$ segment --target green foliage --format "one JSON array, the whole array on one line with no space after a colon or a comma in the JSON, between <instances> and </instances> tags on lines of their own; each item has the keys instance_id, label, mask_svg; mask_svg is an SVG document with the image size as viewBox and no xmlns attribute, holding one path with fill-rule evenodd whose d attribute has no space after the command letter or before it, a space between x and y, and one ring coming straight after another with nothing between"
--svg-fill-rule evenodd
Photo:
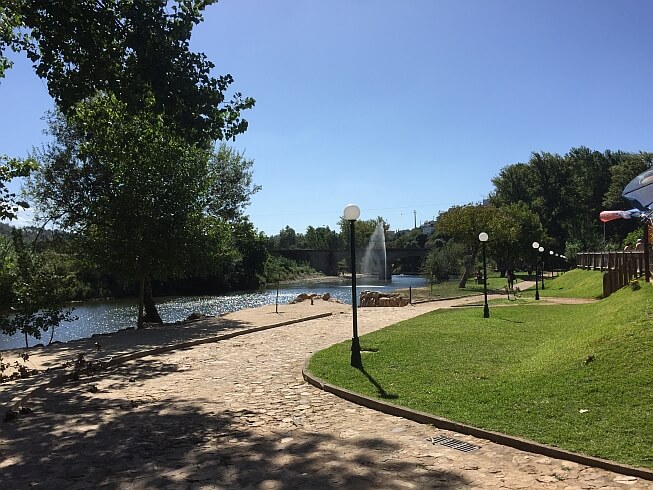
<instances>
[{"instance_id":1,"label":"green foliage","mask_svg":"<svg viewBox=\"0 0 653 490\"><path fill-rule=\"evenodd\" d=\"M280 230L279 234L276 239L272 244L272 248L285 249L292 249L297 248L298 236L296 232L292 227L286 226L284 229Z\"/></svg>"},{"instance_id":2,"label":"green foliage","mask_svg":"<svg viewBox=\"0 0 653 490\"><path fill-rule=\"evenodd\" d=\"M331 229L327 226L314 227L309 225L304 234L298 233L292 228L288 226L281 230L278 235L269 238L268 243L269 248L274 249L312 249L335 250L344 248L348 242L348 235L346 239L343 234Z\"/></svg>"},{"instance_id":3,"label":"green foliage","mask_svg":"<svg viewBox=\"0 0 653 490\"><path fill-rule=\"evenodd\" d=\"M379 221L384 222L384 230L386 233L389 228L389 224L385 223L382 217L378 217L377 219L363 220L358 219L355 223L355 232L356 246L359 248L365 248L369 242L371 237L378 225ZM350 236L350 223L342 216L339 221L340 232L342 243L347 247L349 246Z\"/></svg>"},{"instance_id":4,"label":"green foliage","mask_svg":"<svg viewBox=\"0 0 653 490\"><path fill-rule=\"evenodd\" d=\"M446 243L444 246L432 249L427 256L422 266L421 273L427 276L432 284L435 283L446 281L452 276L458 276L462 270L463 264L463 260L465 253L465 249L463 245L455 242L453 240Z\"/></svg>"},{"instance_id":5,"label":"green foliage","mask_svg":"<svg viewBox=\"0 0 653 490\"><path fill-rule=\"evenodd\" d=\"M39 154L43 166L32 182L31 191L40 209L66 229L78 232L84 249L97 264L127 278L141 276L166 277L179 273L187 263L188 252L193 239L201 234L201 201L197 198L205 193L207 152L188 144L166 126L160 116L147 110L138 114L130 114L125 106L113 96L107 95L94 98L75 107L74 115L67 120L60 114L49 121L55 141Z\"/></svg>"},{"instance_id":6,"label":"green foliage","mask_svg":"<svg viewBox=\"0 0 653 490\"><path fill-rule=\"evenodd\" d=\"M59 109L67 115L73 114L76 105L101 93L114 95L132 114L143 112L143 102L152 97L153 111L163 116L165 124L190 141L208 143L218 139L230 139L247 130L247 122L239 116L242 111L253 107L255 101L236 92L230 101L226 102L226 93L234 79L228 74L215 78L211 74L215 66L203 54L190 51L190 40L193 27L201 21L204 9L215 1L178 0L166 1L107 0L100 2L93 0L31 0L27 2L14 2L3 10L19 18L32 36L21 45L34 65L38 76L44 79Z\"/></svg>"},{"instance_id":7,"label":"green foliage","mask_svg":"<svg viewBox=\"0 0 653 490\"><path fill-rule=\"evenodd\" d=\"M543 244L548 241L539 217L525 203L519 202L498 207L492 215L487 230L489 237L487 244L487 253L497 264L501 270L514 269L519 265L532 261L532 243L535 236Z\"/></svg>"},{"instance_id":8,"label":"green foliage","mask_svg":"<svg viewBox=\"0 0 653 490\"><path fill-rule=\"evenodd\" d=\"M650 325L653 320L653 287L645 284L640 291L631 291L627 288L595 303L582 305L535 305L495 308L487 319L475 308L433 312L361 337L362 348L376 351L363 356L364 373L349 366L350 341L339 344L317 354L310 360L309 371L326 381L372 397L393 396L393 403L472 425L537 441L569 450L633 465L652 468L653 432L641 429L650 426L653 368L649 356L653 343Z\"/></svg>"},{"instance_id":9,"label":"green foliage","mask_svg":"<svg viewBox=\"0 0 653 490\"><path fill-rule=\"evenodd\" d=\"M426 248L429 237L423 233L421 228L416 228L400 234L392 239L386 241L387 248Z\"/></svg>"},{"instance_id":10,"label":"green foliage","mask_svg":"<svg viewBox=\"0 0 653 490\"><path fill-rule=\"evenodd\" d=\"M528 163L520 163L507 166L492 180L495 189L490 197L490 202L499 208L508 204L523 203L537 214L550 241L545 246L560 250L570 243L578 244L580 250L604 249L603 235L606 231L606 241L616 243L638 224L633 221L616 221L606 228L597 220L600 210L607 208L627 209L633 207L620 196L624 187L630 180L653 164L653 153L643 153L636 154L606 151L602 153L581 147L572 149L563 156L544 152L533 153ZM530 237L542 242L542 237Z\"/></svg>"},{"instance_id":11,"label":"green foliage","mask_svg":"<svg viewBox=\"0 0 653 490\"><path fill-rule=\"evenodd\" d=\"M643 239L644 234L642 226L637 228L638 229L631 231L633 232L628 233L622 242L622 247L629 246L634 251L636 244L638 240Z\"/></svg>"},{"instance_id":12,"label":"green foliage","mask_svg":"<svg viewBox=\"0 0 653 490\"><path fill-rule=\"evenodd\" d=\"M28 34L21 31L23 24L22 19L17 8L17 0L4 1L0 6L0 79L4 78L7 70L13 66L13 62L7 58L5 54L7 49L14 51L18 51L29 44L30 38Z\"/></svg>"},{"instance_id":13,"label":"green foliage","mask_svg":"<svg viewBox=\"0 0 653 490\"><path fill-rule=\"evenodd\" d=\"M244 157L244 153L240 153L222 142L216 152L210 155L205 179L208 187L206 197L206 211L208 215L217 217L223 220L235 222L242 218L244 209L250 202L251 196L260 190L260 186L253 184L253 160L249 160Z\"/></svg>"},{"instance_id":14,"label":"green foliage","mask_svg":"<svg viewBox=\"0 0 653 490\"><path fill-rule=\"evenodd\" d=\"M233 247L237 252L237 258L235 265L238 273L236 279L237 283L241 288L248 289L256 289L264 282L265 266L269 256L266 246L265 236L261 233L257 233L252 224L247 220L243 220L233 226L233 234L234 240Z\"/></svg>"},{"instance_id":15,"label":"green foliage","mask_svg":"<svg viewBox=\"0 0 653 490\"><path fill-rule=\"evenodd\" d=\"M491 220L496 211L494 207L469 204L462 206L454 206L439 214L436 225L439 235L449 238L463 247L463 258L464 271L459 284L459 288L464 288L467 280L476 266L477 255L480 248L479 234L484 231L489 234Z\"/></svg>"},{"instance_id":16,"label":"green foliage","mask_svg":"<svg viewBox=\"0 0 653 490\"><path fill-rule=\"evenodd\" d=\"M342 239L342 235L331 229L327 226L317 227L308 226L305 234L303 243L305 248L310 249L322 249L335 250L344 248L345 243Z\"/></svg>"},{"instance_id":17,"label":"green foliage","mask_svg":"<svg viewBox=\"0 0 653 490\"><path fill-rule=\"evenodd\" d=\"M71 279L62 272L55 260L46 254L35 254L25 246L21 232L15 230L13 238L13 243L15 254L15 262L11 288L12 292L9 303L10 311L6 311L0 315L0 331L9 335L19 332L25 335L26 343L28 335L40 339L43 332L50 330L53 335L55 328L63 321L68 321L72 319L72 309L63 309L63 304L70 295Z\"/></svg>"},{"instance_id":18,"label":"green foliage","mask_svg":"<svg viewBox=\"0 0 653 490\"><path fill-rule=\"evenodd\" d=\"M14 178L24 177L28 176L31 172L37 169L37 163L32 159L21 160L19 159L13 159L6 156L0 155L0 220L11 220L16 218L16 214L20 208L29 208L29 204L26 201L17 199L16 193L10 193L6 184Z\"/></svg>"},{"instance_id":19,"label":"green foliage","mask_svg":"<svg viewBox=\"0 0 653 490\"><path fill-rule=\"evenodd\" d=\"M319 274L315 270L306 263L300 263L284 257L277 257L269 256L265 264L265 277L267 285L282 281L286 281L298 279L303 277L312 276Z\"/></svg>"},{"instance_id":20,"label":"green foliage","mask_svg":"<svg viewBox=\"0 0 653 490\"><path fill-rule=\"evenodd\" d=\"M16 280L17 270L17 260L13 245L10 239L4 237L0 237L0 312L8 311L13 301L14 296L13 285Z\"/></svg>"},{"instance_id":21,"label":"green foliage","mask_svg":"<svg viewBox=\"0 0 653 490\"><path fill-rule=\"evenodd\" d=\"M75 234L79 249L92 264L122 279L165 279L185 276L204 267L236 276L232 282L253 286L265 260L259 237L252 233L251 226L242 217L242 208L256 188L251 182L251 162L223 146L216 154L190 143L165 124L164 118L147 105L143 112L132 114L115 96L103 95L77 105L71 117L55 114L49 122L55 141L38 154L43 166L31 181L30 191L46 218Z\"/></svg>"}]
</instances>

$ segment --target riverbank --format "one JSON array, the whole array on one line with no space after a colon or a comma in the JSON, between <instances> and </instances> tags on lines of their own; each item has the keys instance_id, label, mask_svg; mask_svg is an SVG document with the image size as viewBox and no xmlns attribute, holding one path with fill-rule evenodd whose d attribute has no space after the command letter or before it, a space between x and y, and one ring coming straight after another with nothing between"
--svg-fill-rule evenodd
<instances>
[{"instance_id":1,"label":"riverbank","mask_svg":"<svg viewBox=\"0 0 653 490\"><path fill-rule=\"evenodd\" d=\"M286 285L253 292L242 292L221 296L203 296L159 297L155 298L160 315L164 322L169 323L181 322L196 313L209 316L222 316L235 311L267 305L291 303L300 293L328 294L344 303L351 303L351 280L326 276L317 276L310 280L303 280ZM128 301L98 301L75 305L74 316L78 318L71 322L65 322L56 328L54 340L64 342L90 337L94 334L106 334L135 326L138 311L135 300ZM392 283L383 283L372 277L360 275L358 291L373 290L388 292L398 288L425 284L423 278L411 276L394 276ZM25 348L24 338L20 333L10 337L0 334L0 351ZM29 338L30 351L39 342L47 343L50 335L47 331L40 340Z\"/></svg>"},{"instance_id":2,"label":"riverbank","mask_svg":"<svg viewBox=\"0 0 653 490\"><path fill-rule=\"evenodd\" d=\"M105 361L113 357L163 346L168 346L232 332L257 326L296 321L300 319L322 314L345 312L352 307L333 301L324 301L314 300L313 306L309 301L296 304L268 305L231 312L221 316L203 317L197 320L159 325L149 324L143 329L128 328L105 334L96 334L88 338L31 347L31 349L17 348L0 351L4 363L10 365L4 372L8 375L15 371L17 365L23 365L30 370L38 371L37 376L73 363L82 355L87 362ZM25 362L22 357L25 353L29 356Z\"/></svg>"}]
</instances>

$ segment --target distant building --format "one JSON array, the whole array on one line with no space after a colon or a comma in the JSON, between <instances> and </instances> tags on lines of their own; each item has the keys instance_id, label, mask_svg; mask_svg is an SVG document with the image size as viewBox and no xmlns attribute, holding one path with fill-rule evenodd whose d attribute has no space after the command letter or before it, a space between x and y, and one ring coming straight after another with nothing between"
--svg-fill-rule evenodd
<instances>
[{"instance_id":1,"label":"distant building","mask_svg":"<svg viewBox=\"0 0 653 490\"><path fill-rule=\"evenodd\" d=\"M421 230L422 229L422 234L429 236L435 231L435 221L427 221L422 224Z\"/></svg>"}]
</instances>

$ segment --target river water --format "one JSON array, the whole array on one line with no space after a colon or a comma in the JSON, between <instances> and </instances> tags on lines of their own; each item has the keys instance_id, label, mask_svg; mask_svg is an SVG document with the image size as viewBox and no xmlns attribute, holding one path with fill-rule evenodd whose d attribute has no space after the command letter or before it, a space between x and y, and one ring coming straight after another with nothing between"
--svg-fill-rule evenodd
<instances>
[{"instance_id":1,"label":"river water","mask_svg":"<svg viewBox=\"0 0 653 490\"><path fill-rule=\"evenodd\" d=\"M109 333L122 329L135 326L137 317L137 306L135 300L123 301L98 301L75 304L73 314L78 320L63 323L56 328L53 340L63 342L89 337L94 334ZM277 300L277 291L275 287L261 291L249 293L238 293L222 296L196 296L155 298L160 316L167 323L182 321L195 312L207 315L221 315L242 309L272 304ZM287 304L293 300L301 293L328 293L341 302L351 304L351 282L345 281L310 283L301 283L290 286L280 286L278 295L278 304ZM426 285L426 279L421 276L392 276L392 283L383 283L368 277L357 277L357 293L364 290L385 291L385 292L412 287L422 287ZM23 334L9 336L0 334L0 350L25 347L25 342ZM40 342L47 344L50 338L50 332L45 332L41 340L29 338L29 345L32 346Z\"/></svg>"}]
</instances>

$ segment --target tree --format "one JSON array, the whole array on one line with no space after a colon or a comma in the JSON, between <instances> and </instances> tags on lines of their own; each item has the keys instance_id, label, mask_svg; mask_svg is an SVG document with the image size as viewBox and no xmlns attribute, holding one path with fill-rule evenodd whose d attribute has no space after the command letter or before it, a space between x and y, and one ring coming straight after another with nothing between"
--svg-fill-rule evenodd
<instances>
[{"instance_id":1,"label":"tree","mask_svg":"<svg viewBox=\"0 0 653 490\"><path fill-rule=\"evenodd\" d=\"M649 169L653 166L653 153L643 152L635 154L631 154L620 152L610 153L612 164L609 169L610 177L609 182L609 186L603 198L602 206L606 209L624 209L632 207L631 203L627 201L622 197L622 193L627 184L634 178L641 173Z\"/></svg>"},{"instance_id":2,"label":"tree","mask_svg":"<svg viewBox=\"0 0 653 490\"><path fill-rule=\"evenodd\" d=\"M0 79L4 78L7 70L13 66L13 62L5 55L7 49L14 51L19 51L30 42L30 38L28 34L20 31L23 26L21 17L17 7L19 0L6 0L0 7Z\"/></svg>"},{"instance_id":3,"label":"tree","mask_svg":"<svg viewBox=\"0 0 653 490\"><path fill-rule=\"evenodd\" d=\"M13 287L16 277L16 258L11 239L0 235L0 312L9 310L13 301Z\"/></svg>"},{"instance_id":4,"label":"tree","mask_svg":"<svg viewBox=\"0 0 653 490\"><path fill-rule=\"evenodd\" d=\"M356 247L365 248L369 242L372 235L378 226L379 222L383 223L384 234L389 228L389 224L386 223L383 218L379 216L377 219L363 220L357 220L355 226ZM350 235L349 226L349 222L342 216L339 221L340 233L343 244L348 244Z\"/></svg>"},{"instance_id":5,"label":"tree","mask_svg":"<svg viewBox=\"0 0 653 490\"><path fill-rule=\"evenodd\" d=\"M37 168L36 162L32 159L21 160L8 158L7 156L0 156L0 220L9 220L16 219L16 214L20 208L26 209L30 207L26 201L18 199L15 193L10 192L7 185L13 178L26 177Z\"/></svg>"},{"instance_id":6,"label":"tree","mask_svg":"<svg viewBox=\"0 0 653 490\"><path fill-rule=\"evenodd\" d=\"M30 187L35 200L49 219L77 235L82 249L99 266L125 278L139 278L142 309L147 282L152 279L180 276L190 269L207 237L207 225L203 217L212 209L217 214L226 209L230 215L239 208L238 202L226 203L221 207L216 202L225 196L210 195L217 163L223 168L229 168L229 160L215 155L198 146L190 144L168 126L158 114L148 110L136 115L130 114L125 105L112 95L103 95L77 105L73 114L67 118L60 114L51 118L50 125L55 141L38 154L43 166L33 180ZM147 315L156 319L158 315L151 307ZM139 309L139 325L144 321ZM242 160L235 163L242 171Z\"/></svg>"},{"instance_id":7,"label":"tree","mask_svg":"<svg viewBox=\"0 0 653 490\"><path fill-rule=\"evenodd\" d=\"M509 269L513 269L521 265L528 265L532 258L532 242L536 240L545 245L551 242L544 230L538 215L531 210L524 202L497 207L488 224L489 239L487 246L487 255L494 260L501 271L502 275Z\"/></svg>"},{"instance_id":8,"label":"tree","mask_svg":"<svg viewBox=\"0 0 653 490\"><path fill-rule=\"evenodd\" d=\"M201 21L204 9L216 0L77 0L38 0L22 1L16 0L2 8L2 14L12 22L3 30L0 47L22 48L34 64L37 75L45 80L58 108L66 115L71 114L78 103L94 96L99 92L110 93L123 103L130 113L138 114L142 111L144 100L153 105L153 111L163 115L166 125L173 127L188 140L210 146L213 141L233 138L247 129L247 121L241 118L241 111L254 107L254 100L235 93L230 101L226 101L226 93L234 79L228 74L215 78L210 75L214 65L203 54L190 52L189 43L193 27ZM29 30L30 38L20 37L20 26Z\"/></svg>"},{"instance_id":9,"label":"tree","mask_svg":"<svg viewBox=\"0 0 653 490\"><path fill-rule=\"evenodd\" d=\"M262 188L253 183L253 160L246 159L243 154L221 142L217 151L210 156L208 164L207 179L206 210L207 214L229 222L234 222L242 220L244 209L250 202L250 197Z\"/></svg>"},{"instance_id":10,"label":"tree","mask_svg":"<svg viewBox=\"0 0 653 490\"><path fill-rule=\"evenodd\" d=\"M258 189L251 185L251 162L225 148L214 155L212 151L215 140L233 138L248 128L240 112L253 107L255 101L236 92L228 103L225 95L233 80L231 76L211 77L212 63L202 54L190 52L189 43L192 27L202 20L203 8L215 2L194 0L161 1L157 0L32 0L25 2L17 0L4 9L15 19L14 26L28 28L31 38L23 42L15 29L10 36L3 33L2 48L16 41L34 63L37 75L45 79L60 112L51 127L57 142L40 153L47 165L35 180L31 190L49 218L76 234L84 251L97 263L125 277L139 278L139 325L143 325L142 305L151 305L149 314L159 321L154 305L144 300L151 278L177 276L192 268L209 233L217 229L208 217L238 221L250 195ZM233 160L238 162L225 168L220 162Z\"/></svg>"},{"instance_id":11,"label":"tree","mask_svg":"<svg viewBox=\"0 0 653 490\"><path fill-rule=\"evenodd\" d=\"M446 211L439 214L437 220L436 227L439 233L448 237L464 247L464 271L459 283L459 288L464 288L467 280L471 275L472 271L476 264L476 259L480 244L478 237L479 233L483 231L490 233L490 226L492 215L495 211L495 207L469 204L462 206L453 206Z\"/></svg>"},{"instance_id":12,"label":"tree","mask_svg":"<svg viewBox=\"0 0 653 490\"><path fill-rule=\"evenodd\" d=\"M429 277L429 282L432 284L442 281L448 280L450 276L455 276L459 274L462 268L465 251L464 245L451 241L447 242L441 247L433 248L428 254L421 268L421 273Z\"/></svg>"},{"instance_id":13,"label":"tree","mask_svg":"<svg viewBox=\"0 0 653 490\"><path fill-rule=\"evenodd\" d=\"M331 230L328 226L314 228L313 226L308 226L304 238L304 247L310 249L320 249L335 250L344 248L340 235L335 230Z\"/></svg>"},{"instance_id":14,"label":"tree","mask_svg":"<svg viewBox=\"0 0 653 490\"><path fill-rule=\"evenodd\" d=\"M583 147L573 148L563 156L547 153L533 153L528 163L518 163L504 168L492 181L495 188L490 197L491 203L498 207L508 204L524 203L538 215L553 247L562 250L572 243L574 249L601 248L608 245L603 242L603 236L609 237L598 219L599 212L606 208L622 208L629 205L621 196L624 187L634 177L651 166L653 162L653 154L647 153L632 154L621 152L606 151L602 153ZM614 243L618 243L623 235L632 230L633 223L615 222L609 227Z\"/></svg>"},{"instance_id":15,"label":"tree","mask_svg":"<svg viewBox=\"0 0 653 490\"><path fill-rule=\"evenodd\" d=\"M296 248L297 242L297 235L294 229L288 226L287 225L284 229L280 230L278 237L278 249L289 249Z\"/></svg>"},{"instance_id":16,"label":"tree","mask_svg":"<svg viewBox=\"0 0 653 490\"><path fill-rule=\"evenodd\" d=\"M69 296L70 281L58 270L54 261L48 259L46 254L37 255L26 247L20 230L14 230L13 237L13 244L15 252L15 259L13 279L11 287L10 305L11 313L0 314L0 331L8 335L12 335L20 331L25 337L26 348L29 347L28 336L40 339L43 332L50 330L53 335L55 328L63 321L72 321L72 309L63 309L63 304Z\"/></svg>"}]
</instances>

